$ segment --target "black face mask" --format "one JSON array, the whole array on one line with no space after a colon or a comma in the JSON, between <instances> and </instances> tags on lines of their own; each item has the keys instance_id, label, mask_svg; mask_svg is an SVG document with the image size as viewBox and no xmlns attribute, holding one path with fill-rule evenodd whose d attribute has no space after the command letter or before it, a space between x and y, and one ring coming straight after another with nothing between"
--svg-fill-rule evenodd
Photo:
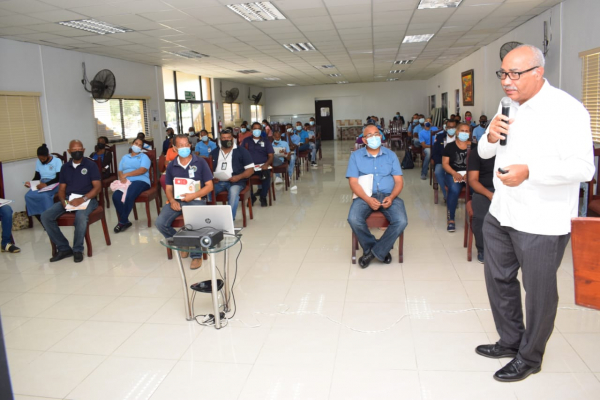
<instances>
[{"instance_id":1,"label":"black face mask","mask_svg":"<svg viewBox=\"0 0 600 400\"><path fill-rule=\"evenodd\" d=\"M44 166L45 165L49 163L50 161L50 157L47 157L45 161L41 162Z\"/></svg>"},{"instance_id":2,"label":"black face mask","mask_svg":"<svg viewBox=\"0 0 600 400\"><path fill-rule=\"evenodd\" d=\"M232 140L228 140L226 141L222 141L221 143L224 149L225 148L229 148L233 147L233 142Z\"/></svg>"},{"instance_id":3,"label":"black face mask","mask_svg":"<svg viewBox=\"0 0 600 400\"><path fill-rule=\"evenodd\" d=\"M484 121L480 122L481 127L485 128L487 125L487 121Z\"/></svg>"},{"instance_id":4,"label":"black face mask","mask_svg":"<svg viewBox=\"0 0 600 400\"><path fill-rule=\"evenodd\" d=\"M104 150L106 146L104 143L97 143L97 145L96 146L98 150Z\"/></svg>"},{"instance_id":5,"label":"black face mask","mask_svg":"<svg viewBox=\"0 0 600 400\"><path fill-rule=\"evenodd\" d=\"M76 161L80 161L83 157L84 155L83 151L74 151L70 153L71 157Z\"/></svg>"}]
</instances>

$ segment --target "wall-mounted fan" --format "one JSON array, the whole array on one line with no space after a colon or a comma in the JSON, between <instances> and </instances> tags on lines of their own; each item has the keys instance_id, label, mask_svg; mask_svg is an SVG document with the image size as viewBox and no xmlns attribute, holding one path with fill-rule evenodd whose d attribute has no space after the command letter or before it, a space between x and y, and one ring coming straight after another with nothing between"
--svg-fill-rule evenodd
<instances>
[{"instance_id":1,"label":"wall-mounted fan","mask_svg":"<svg viewBox=\"0 0 600 400\"><path fill-rule=\"evenodd\" d=\"M81 81L84 86L84 88L87 92L91 93L94 100L99 103L103 103L112 98L116 88L116 79L113 73L107 69L103 69L96 74L91 82L87 79L85 63L82 63L83 67L83 78ZM90 87L88 90L88 83Z\"/></svg>"},{"instance_id":2,"label":"wall-mounted fan","mask_svg":"<svg viewBox=\"0 0 600 400\"><path fill-rule=\"evenodd\" d=\"M234 119L233 110L233 102L238 98L239 94L239 89L237 88L233 88L225 92L225 95L223 95L222 87L222 83L221 82L220 92L222 97L224 97L223 103L226 104L230 104L231 110L230 114L231 116L231 121L235 120Z\"/></svg>"},{"instance_id":3,"label":"wall-mounted fan","mask_svg":"<svg viewBox=\"0 0 600 400\"><path fill-rule=\"evenodd\" d=\"M249 92L248 99L253 101L254 103L254 105L258 105L262 97L262 92L260 92L256 95L251 95L251 92L249 87Z\"/></svg>"},{"instance_id":4,"label":"wall-mounted fan","mask_svg":"<svg viewBox=\"0 0 600 400\"><path fill-rule=\"evenodd\" d=\"M514 49L519 46L523 44L519 42L511 41L513 42L508 42L502 45L500 49L500 56L501 62L507 54Z\"/></svg>"}]
</instances>

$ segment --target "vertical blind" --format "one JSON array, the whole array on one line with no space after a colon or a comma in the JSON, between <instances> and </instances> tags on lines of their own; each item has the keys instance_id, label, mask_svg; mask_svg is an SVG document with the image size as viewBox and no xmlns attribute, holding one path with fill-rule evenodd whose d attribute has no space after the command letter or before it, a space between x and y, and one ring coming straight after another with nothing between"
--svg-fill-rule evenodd
<instances>
[{"instance_id":1,"label":"vertical blind","mask_svg":"<svg viewBox=\"0 0 600 400\"><path fill-rule=\"evenodd\" d=\"M594 142L600 143L600 48L598 48L587 52L581 53L583 69L582 89L582 98L583 104L590 114L592 135Z\"/></svg>"},{"instance_id":2,"label":"vertical blind","mask_svg":"<svg viewBox=\"0 0 600 400\"><path fill-rule=\"evenodd\" d=\"M44 137L40 107L39 94L22 94L16 93L4 94L0 93L0 144L0 161L5 162L37 157L37 148L44 143Z\"/></svg>"}]
</instances>

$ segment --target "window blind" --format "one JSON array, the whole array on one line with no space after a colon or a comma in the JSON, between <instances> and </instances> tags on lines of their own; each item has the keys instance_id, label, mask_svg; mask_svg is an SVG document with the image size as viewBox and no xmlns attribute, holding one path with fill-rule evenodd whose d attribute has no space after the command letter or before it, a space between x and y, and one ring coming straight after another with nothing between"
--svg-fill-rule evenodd
<instances>
[{"instance_id":1,"label":"window blind","mask_svg":"<svg viewBox=\"0 0 600 400\"><path fill-rule=\"evenodd\" d=\"M582 101L584 106L590 114L592 135L595 143L600 143L600 48L580 54L582 58L583 72L583 77L582 82L583 86Z\"/></svg>"},{"instance_id":2,"label":"window blind","mask_svg":"<svg viewBox=\"0 0 600 400\"><path fill-rule=\"evenodd\" d=\"M33 95L20 95L17 93L5 95L0 94L0 144L0 161L7 162L37 157L37 148L44 143L44 137L40 107L39 94Z\"/></svg>"}]
</instances>

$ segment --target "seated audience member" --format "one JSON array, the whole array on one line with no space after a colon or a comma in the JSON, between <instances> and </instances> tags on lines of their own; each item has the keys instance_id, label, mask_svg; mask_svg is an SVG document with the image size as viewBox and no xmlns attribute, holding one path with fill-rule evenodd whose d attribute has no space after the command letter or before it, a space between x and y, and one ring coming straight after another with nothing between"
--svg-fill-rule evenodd
<instances>
[{"instance_id":1,"label":"seated audience member","mask_svg":"<svg viewBox=\"0 0 600 400\"><path fill-rule=\"evenodd\" d=\"M302 152L310 150L311 152L311 158L316 156L316 147L314 143L310 141L310 135L303 127L302 123L299 120L296 124L296 132L300 139L298 146L298 151ZM311 164L313 165L317 164L312 159Z\"/></svg>"},{"instance_id":2,"label":"seated audience member","mask_svg":"<svg viewBox=\"0 0 600 400\"><path fill-rule=\"evenodd\" d=\"M188 135L190 142L191 146L195 149L197 142L198 144L199 139L195 131L195 129L194 127L190 127L188 130Z\"/></svg>"},{"instance_id":3,"label":"seated audience member","mask_svg":"<svg viewBox=\"0 0 600 400\"><path fill-rule=\"evenodd\" d=\"M314 167L318 166L317 161L317 152L316 137L316 133L309 123L305 123L304 125L304 129L308 134L308 140L310 145L311 153L311 165Z\"/></svg>"},{"instance_id":4,"label":"seated audience member","mask_svg":"<svg viewBox=\"0 0 600 400\"><path fill-rule=\"evenodd\" d=\"M294 129L291 123L286 124L286 130L288 137L288 143L290 147L290 150L295 152L298 148L300 145L300 137Z\"/></svg>"},{"instance_id":5,"label":"seated audience member","mask_svg":"<svg viewBox=\"0 0 600 400\"><path fill-rule=\"evenodd\" d=\"M390 252L395 242L407 225L407 218L403 201L398 197L403 187L403 178L398 158L394 152L381 146L381 133L375 125L369 124L363 130L363 141L367 146L351 153L346 174L351 190L356 197L353 201L349 211L348 222L363 249L363 255L359 259L359 265L366 269L374 258L388 264L392 261ZM365 219L374 211L381 211L390 223L381 238L377 240L369 230ZM372 194L369 196L363 187L359 184L358 178L365 175L373 175Z\"/></svg>"},{"instance_id":6,"label":"seated audience member","mask_svg":"<svg viewBox=\"0 0 600 400\"><path fill-rule=\"evenodd\" d=\"M426 180L429 167L429 162L431 158L431 129L432 125L431 122L431 118L426 118L423 129L420 130L418 134L420 145L425 155L423 162L421 174L421 180Z\"/></svg>"},{"instance_id":7,"label":"seated audience member","mask_svg":"<svg viewBox=\"0 0 600 400\"><path fill-rule=\"evenodd\" d=\"M444 123L445 130L437 134L431 151L433 163L434 163L434 174L439 187L440 187L443 195L444 202L447 202L447 194L445 184L445 172L442 163L442 159L443 151L446 145L455 141L456 131L456 123L452 118Z\"/></svg>"},{"instance_id":8,"label":"seated audience member","mask_svg":"<svg viewBox=\"0 0 600 400\"><path fill-rule=\"evenodd\" d=\"M68 151L72 159L62 166L60 173L58 196L59 202L55 203L41 215L41 221L50 239L56 245L57 254L51 258L49 262L55 262L73 256L75 263L81 262L83 258L84 240L89 216L98 206L97 196L101 189L101 176L98 167L94 161L84 157L85 148L80 140L71 140ZM78 207L88 201L86 209L74 211L75 215L73 247L72 248L58 226L57 219L66 212L66 206ZM79 196L69 201L71 195Z\"/></svg>"},{"instance_id":9,"label":"seated audience member","mask_svg":"<svg viewBox=\"0 0 600 400\"><path fill-rule=\"evenodd\" d=\"M174 136L174 130L171 128L167 128L166 131L166 135L167 133L165 140L163 141L162 154L165 155L166 155L167 151L171 145L170 142L170 141Z\"/></svg>"},{"instance_id":10,"label":"seated audience member","mask_svg":"<svg viewBox=\"0 0 600 400\"><path fill-rule=\"evenodd\" d=\"M483 115L481 115L479 121L479 125L476 126L473 130L473 142L477 143L483 135L485 132L487 128L487 116Z\"/></svg>"},{"instance_id":11,"label":"seated audience member","mask_svg":"<svg viewBox=\"0 0 600 400\"><path fill-rule=\"evenodd\" d=\"M140 139L136 139L131 147L130 153L123 156L118 167L118 178L121 185L127 185L123 189L114 191L112 197L115 208L119 217L118 222L114 229L114 233L120 233L133 225L127 218L135 205L136 198L143 192L149 189L151 183L149 175L149 170L151 166L151 161L146 154L141 152L143 143Z\"/></svg>"},{"instance_id":12,"label":"seated audience member","mask_svg":"<svg viewBox=\"0 0 600 400\"><path fill-rule=\"evenodd\" d=\"M445 180L445 184L447 188L447 217L448 221L447 232L455 232L455 213L460 193L465 184L465 175L467 168L467 156L470 134L470 129L469 125L465 123L458 124L457 138L454 142L450 143L444 148L442 160L443 167L446 173Z\"/></svg>"},{"instance_id":13,"label":"seated audience member","mask_svg":"<svg viewBox=\"0 0 600 400\"><path fill-rule=\"evenodd\" d=\"M477 251L477 259L480 263L484 263L484 256L483 233L482 231L484 219L489 210L495 189L493 184L495 157L488 159L483 159L479 156L476 145L472 145L468 163L468 180L469 186L473 189L472 200L473 216L472 225Z\"/></svg>"},{"instance_id":14,"label":"seated audience member","mask_svg":"<svg viewBox=\"0 0 600 400\"><path fill-rule=\"evenodd\" d=\"M269 122L265 119L263 119L262 124L263 130L266 134L267 137L271 137L273 136L273 132Z\"/></svg>"},{"instance_id":15,"label":"seated audience member","mask_svg":"<svg viewBox=\"0 0 600 400\"><path fill-rule=\"evenodd\" d=\"M32 181L41 181L34 190L29 190L25 196L26 209L29 216L35 216L41 223L41 214L48 209L54 204L54 196L58 191L58 186L51 190L40 192L39 190L59 182L59 177L62 166L62 161L50 154L46 144L42 144L37 150L37 157L35 173ZM31 189L30 182L26 182L25 186ZM12 213L11 215L11 224L12 222Z\"/></svg>"},{"instance_id":16,"label":"seated audience member","mask_svg":"<svg viewBox=\"0 0 600 400\"><path fill-rule=\"evenodd\" d=\"M2 230L1 239L1 252L15 253L19 253L20 249L12 243L13 210L9 205L5 205L0 208L0 221Z\"/></svg>"},{"instance_id":17,"label":"seated audience member","mask_svg":"<svg viewBox=\"0 0 600 400\"><path fill-rule=\"evenodd\" d=\"M274 140L272 144L274 148L282 148L284 153L274 153L273 166L276 167L288 162L288 173L290 177L293 176L293 172L296 158L295 153L291 152L289 144L285 141L281 139L281 132L274 132L273 135ZM284 182L278 177L280 179L276 183Z\"/></svg>"},{"instance_id":18,"label":"seated audience member","mask_svg":"<svg viewBox=\"0 0 600 400\"><path fill-rule=\"evenodd\" d=\"M316 148L316 152L318 152L321 147L321 134L319 129L317 129L315 117L310 117L309 123L312 131L315 133L316 138L315 142Z\"/></svg>"},{"instance_id":19,"label":"seated audience member","mask_svg":"<svg viewBox=\"0 0 600 400\"><path fill-rule=\"evenodd\" d=\"M100 159L102 167L101 172L102 180L107 178L111 175L110 166L112 157L112 153L106 149L108 146L108 139L104 136L99 136L97 142L94 152L90 154L89 159L96 160Z\"/></svg>"},{"instance_id":20,"label":"seated audience member","mask_svg":"<svg viewBox=\"0 0 600 400\"><path fill-rule=\"evenodd\" d=\"M238 144L242 144L240 143L246 138L250 136L252 136L252 132L249 131L246 123L242 123L240 127L240 132L237 139L238 139Z\"/></svg>"},{"instance_id":21,"label":"seated audience member","mask_svg":"<svg viewBox=\"0 0 600 400\"><path fill-rule=\"evenodd\" d=\"M233 218L235 220L239 199L239 194L246 186L248 178L254 174L254 163L250 154L245 148L236 146L231 129L227 129L220 132L220 146L213 150L211 154L213 167L213 173L214 193L218 194L223 191L227 191L228 195L228 204L231 205Z\"/></svg>"},{"instance_id":22,"label":"seated audience member","mask_svg":"<svg viewBox=\"0 0 600 400\"><path fill-rule=\"evenodd\" d=\"M191 149L191 145L187 136L183 135L177 135L174 142L178 152L178 157L168 165L166 172L166 186L165 191L168 203L162 209L156 220L155 225L158 230L166 239L174 236L176 231L172 226L173 221L182 214L181 207L196 205L206 205L206 197L213 191L213 177L207 162L203 158L199 157L192 153ZM179 200L174 198L174 178L195 179L193 180L200 182L200 189L198 192L183 194ZM198 269L202 264L202 255L198 253L192 255L191 269ZM190 254L182 252L180 257L187 258Z\"/></svg>"},{"instance_id":23,"label":"seated audience member","mask_svg":"<svg viewBox=\"0 0 600 400\"><path fill-rule=\"evenodd\" d=\"M143 132L139 132L136 138L137 139L141 139L143 143L142 150L142 151L146 152L144 151L152 150L152 146L144 142L145 140L145 135Z\"/></svg>"},{"instance_id":24,"label":"seated audience member","mask_svg":"<svg viewBox=\"0 0 600 400\"><path fill-rule=\"evenodd\" d=\"M200 133L200 141L196 144L195 149L195 154L204 157L209 157L211 152L218 146L214 142L209 139L208 132L203 129Z\"/></svg>"},{"instance_id":25,"label":"seated audience member","mask_svg":"<svg viewBox=\"0 0 600 400\"><path fill-rule=\"evenodd\" d=\"M419 117L418 124L414 126L412 131L413 135L413 141L412 139L413 146L417 147L421 147L420 141L419 138L419 133L423 128L425 123L425 119L423 115L419 113Z\"/></svg>"},{"instance_id":26,"label":"seated audience member","mask_svg":"<svg viewBox=\"0 0 600 400\"><path fill-rule=\"evenodd\" d=\"M469 124L471 130L475 128L478 125L473 121L472 114L470 111L466 111L468 112L465 112L465 123Z\"/></svg>"},{"instance_id":27,"label":"seated audience member","mask_svg":"<svg viewBox=\"0 0 600 400\"><path fill-rule=\"evenodd\" d=\"M260 167L260 170L253 174L261 178L262 182L260 192L260 199L261 207L267 207L267 197L271 182L271 178L269 168L273 161L273 155L274 151L271 142L262 136L261 124L255 121L252 125L252 137L248 137L242 142L241 147L245 148L250 154L256 167ZM252 192L252 203L254 204L256 200L256 194Z\"/></svg>"},{"instance_id":28,"label":"seated audience member","mask_svg":"<svg viewBox=\"0 0 600 400\"><path fill-rule=\"evenodd\" d=\"M411 136L412 138L413 130L419 123L419 114L414 114L413 117L408 126L408 133L412 135Z\"/></svg>"}]
</instances>

